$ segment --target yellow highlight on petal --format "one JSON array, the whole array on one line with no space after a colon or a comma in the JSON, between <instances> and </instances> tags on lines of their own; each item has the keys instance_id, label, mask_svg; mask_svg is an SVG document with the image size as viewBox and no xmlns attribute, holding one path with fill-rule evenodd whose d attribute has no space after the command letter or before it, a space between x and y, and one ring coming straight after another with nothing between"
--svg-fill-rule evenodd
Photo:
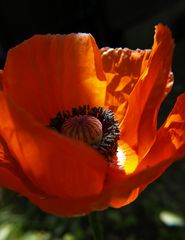
<instances>
[{"instance_id":1,"label":"yellow highlight on petal","mask_svg":"<svg viewBox=\"0 0 185 240\"><path fill-rule=\"evenodd\" d=\"M138 157L138 156L134 150L127 144L123 143L125 144L120 144L119 148L118 146L117 159L118 157L117 162L118 165L122 170L123 168L126 174L130 174L134 172L137 167L139 162Z\"/></svg>"}]
</instances>

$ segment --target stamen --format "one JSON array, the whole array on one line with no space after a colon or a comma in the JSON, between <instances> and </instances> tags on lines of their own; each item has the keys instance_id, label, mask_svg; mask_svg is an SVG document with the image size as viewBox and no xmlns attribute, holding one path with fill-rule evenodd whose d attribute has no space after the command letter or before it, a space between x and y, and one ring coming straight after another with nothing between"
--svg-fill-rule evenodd
<instances>
[{"instance_id":1,"label":"stamen","mask_svg":"<svg viewBox=\"0 0 185 240\"><path fill-rule=\"evenodd\" d=\"M114 114L110 109L105 110L101 107L92 107L92 109L89 105L85 105L77 108L72 108L72 111L67 111L59 112L56 117L51 119L48 127L52 128L65 135L85 142L90 145L97 150L106 157L108 161L111 161L117 151L118 145L117 143L119 139L120 134L118 121L114 119Z\"/></svg>"}]
</instances>

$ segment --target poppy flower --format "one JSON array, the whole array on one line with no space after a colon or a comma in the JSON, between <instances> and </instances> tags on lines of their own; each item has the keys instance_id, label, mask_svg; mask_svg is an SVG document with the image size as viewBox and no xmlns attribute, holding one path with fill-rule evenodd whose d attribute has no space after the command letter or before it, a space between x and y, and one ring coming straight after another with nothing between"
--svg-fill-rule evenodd
<instances>
[{"instance_id":1,"label":"poppy flower","mask_svg":"<svg viewBox=\"0 0 185 240\"><path fill-rule=\"evenodd\" d=\"M171 71L172 54L174 45L170 30L160 23L155 30L154 42L151 50L132 50L125 48L106 48L98 49L95 41L90 34L48 35L38 35L11 49L8 53L4 69L0 73L0 186L17 192L26 197L44 211L63 216L71 216L85 214L110 207L119 208L134 201L144 189L164 172L167 167L175 161L185 156L185 94L180 95L172 111L162 126L157 130L157 116L161 104L173 85L173 75Z\"/></svg>"}]
</instances>

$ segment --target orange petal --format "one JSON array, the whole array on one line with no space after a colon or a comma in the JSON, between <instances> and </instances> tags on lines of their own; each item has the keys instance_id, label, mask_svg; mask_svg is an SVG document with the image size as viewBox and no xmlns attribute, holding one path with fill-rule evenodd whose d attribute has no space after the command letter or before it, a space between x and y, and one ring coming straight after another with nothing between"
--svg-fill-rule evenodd
<instances>
[{"instance_id":1,"label":"orange petal","mask_svg":"<svg viewBox=\"0 0 185 240\"><path fill-rule=\"evenodd\" d=\"M5 91L13 98L16 103L29 112L34 115L37 119L45 124L48 124L50 118L54 117L60 110L70 110L72 107L87 104L94 106L104 105L106 81L102 81L105 77L103 73L99 51L93 38L90 34L80 34L35 36L14 48L9 51L6 62L4 72L4 79Z\"/></svg>"},{"instance_id":2,"label":"orange petal","mask_svg":"<svg viewBox=\"0 0 185 240\"><path fill-rule=\"evenodd\" d=\"M128 97L133 89L145 67L147 63L150 54L150 50L139 50L141 49L131 50L125 47L124 49L120 48L113 49L111 48L101 48L101 52L103 67L107 80L106 104L112 110L113 110L119 119L122 120L124 116L123 107L126 109L127 105L127 101Z\"/></svg>"},{"instance_id":3,"label":"orange petal","mask_svg":"<svg viewBox=\"0 0 185 240\"><path fill-rule=\"evenodd\" d=\"M53 131L48 129L37 122L27 113L16 106L13 102L6 98L4 94L0 93L0 133L5 140L10 150L17 160L23 170L24 174L33 182L33 184L43 191L48 195L63 197L69 196L74 197L88 196L98 194L103 188L107 165L103 157L97 151L85 144L74 140L69 139Z\"/></svg>"},{"instance_id":4,"label":"orange petal","mask_svg":"<svg viewBox=\"0 0 185 240\"><path fill-rule=\"evenodd\" d=\"M169 77L171 68L172 55L174 44L172 39L170 30L166 27L160 24L156 28L156 33L154 38L154 42L151 54L147 66L129 97L128 108L124 121L122 125L122 134L121 136L129 145L137 150L141 159L145 155L150 148L153 143L155 139L156 134L157 116L160 105L167 91L166 86L172 81L172 77ZM168 89L170 88L168 85Z\"/></svg>"}]
</instances>

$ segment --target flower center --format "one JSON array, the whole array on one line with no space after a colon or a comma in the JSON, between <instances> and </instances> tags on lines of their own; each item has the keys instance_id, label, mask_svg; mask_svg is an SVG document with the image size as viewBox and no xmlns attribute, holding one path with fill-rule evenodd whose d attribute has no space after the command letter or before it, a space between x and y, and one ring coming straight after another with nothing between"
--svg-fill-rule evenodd
<instances>
[{"instance_id":1,"label":"flower center","mask_svg":"<svg viewBox=\"0 0 185 240\"><path fill-rule=\"evenodd\" d=\"M119 128L118 121L114 119L114 113L110 110L105 110L101 107L91 107L87 105L82 106L84 107L73 108L71 111L67 111L59 112L56 117L51 119L48 127L56 130L62 134L69 137L82 141L90 145L104 155L109 162L113 158L117 151L119 137L120 133Z\"/></svg>"},{"instance_id":2,"label":"flower center","mask_svg":"<svg viewBox=\"0 0 185 240\"><path fill-rule=\"evenodd\" d=\"M86 115L79 115L81 116L77 116L71 117L64 122L61 128L61 133L69 137L71 137L75 139L80 140L87 143L91 145L98 144L99 144L102 138L103 133L102 130L102 125L100 121L96 118L92 116Z\"/></svg>"}]
</instances>

